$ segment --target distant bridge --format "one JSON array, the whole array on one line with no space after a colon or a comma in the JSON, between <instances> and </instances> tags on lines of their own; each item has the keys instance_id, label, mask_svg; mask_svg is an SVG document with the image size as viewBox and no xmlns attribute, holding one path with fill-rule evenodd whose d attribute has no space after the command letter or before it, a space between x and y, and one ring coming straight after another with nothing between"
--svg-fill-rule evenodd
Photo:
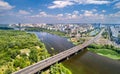
<instances>
[{"instance_id":1,"label":"distant bridge","mask_svg":"<svg viewBox=\"0 0 120 74\"><path fill-rule=\"evenodd\" d=\"M64 59L67 58L72 55L78 52L86 47L91 44L96 40L100 38L102 33L103 33L104 29L102 29L100 33L90 40L86 42L85 42L82 44L71 48L62 52L50 57L35 64L29 66L20 70L13 73L14 74L33 74L38 72L56 63L57 62L59 62Z\"/></svg>"}]
</instances>

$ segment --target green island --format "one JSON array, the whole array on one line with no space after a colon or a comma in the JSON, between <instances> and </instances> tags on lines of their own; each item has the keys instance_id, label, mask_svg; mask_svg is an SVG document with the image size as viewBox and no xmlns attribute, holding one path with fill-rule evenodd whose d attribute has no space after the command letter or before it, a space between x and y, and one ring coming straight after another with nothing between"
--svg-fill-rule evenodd
<instances>
[{"instance_id":1,"label":"green island","mask_svg":"<svg viewBox=\"0 0 120 74\"><path fill-rule=\"evenodd\" d=\"M0 74L11 74L11 73L19 70L33 64L37 63L37 62L47 58L51 56L50 55L47 51L44 44L37 38L35 34L28 33L24 31L20 31L8 30L0 30ZM60 63L56 63L56 64L51 66L49 70L43 71L42 74L72 74L70 70L66 68Z\"/></svg>"},{"instance_id":2,"label":"green island","mask_svg":"<svg viewBox=\"0 0 120 74\"><path fill-rule=\"evenodd\" d=\"M112 45L106 44L102 45L104 44L94 44L96 43L89 45L87 48L88 50L97 54L103 56L113 59L118 60L120 60L120 48L116 48L116 47ZM71 37L67 34L63 32L59 31L54 31L45 29L37 28L29 28L25 30L32 31L40 31L49 33L64 37L67 37L69 39L67 40L71 42L75 45L78 45L84 43L86 40L85 39L81 37L82 38L76 39L74 36L73 38ZM102 35L102 36L104 39L108 39L109 38L107 30L105 28L105 30ZM84 34L86 35L84 36L88 36L90 33L90 32L88 32ZM99 33L97 31L95 35L92 36L94 36ZM93 31L92 29L91 33Z\"/></svg>"}]
</instances>

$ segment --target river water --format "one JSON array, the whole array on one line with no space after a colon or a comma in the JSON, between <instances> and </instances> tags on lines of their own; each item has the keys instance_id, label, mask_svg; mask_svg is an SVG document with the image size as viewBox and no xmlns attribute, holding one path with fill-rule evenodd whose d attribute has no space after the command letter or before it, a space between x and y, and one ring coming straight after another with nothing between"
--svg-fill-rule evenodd
<instances>
[{"instance_id":1,"label":"river water","mask_svg":"<svg viewBox=\"0 0 120 74\"><path fill-rule=\"evenodd\" d=\"M85 49L85 50L80 52L76 55L75 55L70 58L68 59L70 60L66 60L62 62L64 65L66 67L71 70L73 74L120 74L120 61L113 60L102 56L100 56ZM58 36L43 32L34 32L38 37L45 45L47 49L50 54L57 53L61 52L70 48L74 46L71 42L67 41L67 38L63 38ZM54 48L54 50L51 50L51 48Z\"/></svg>"}]
</instances>

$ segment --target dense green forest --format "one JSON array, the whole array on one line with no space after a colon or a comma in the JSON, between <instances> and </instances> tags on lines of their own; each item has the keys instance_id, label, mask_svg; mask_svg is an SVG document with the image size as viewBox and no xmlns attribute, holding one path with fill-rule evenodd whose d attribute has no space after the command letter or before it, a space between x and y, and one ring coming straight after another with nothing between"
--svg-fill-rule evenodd
<instances>
[{"instance_id":1,"label":"dense green forest","mask_svg":"<svg viewBox=\"0 0 120 74\"><path fill-rule=\"evenodd\" d=\"M36 36L35 34L27 33L23 31L19 31L7 30L0 30L0 74L10 74L15 71L19 70L23 68L33 64L46 58L50 56L47 51L44 44L40 42L40 41ZM56 74L54 73L63 74L68 74L70 73L65 73L66 71L69 72L68 69L67 69L61 64L57 64L53 66L49 69L49 73L47 73L48 74ZM42 72L42 74L46 74L46 73L46 72ZM64 73L61 73L62 72Z\"/></svg>"}]
</instances>

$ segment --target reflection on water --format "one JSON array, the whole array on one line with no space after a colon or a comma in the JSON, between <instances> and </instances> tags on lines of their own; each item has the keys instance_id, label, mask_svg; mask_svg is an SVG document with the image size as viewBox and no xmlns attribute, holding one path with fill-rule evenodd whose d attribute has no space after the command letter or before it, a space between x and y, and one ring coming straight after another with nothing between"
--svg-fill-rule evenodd
<instances>
[{"instance_id":1,"label":"reflection on water","mask_svg":"<svg viewBox=\"0 0 120 74\"><path fill-rule=\"evenodd\" d=\"M65 66L65 67L69 68L72 72L74 74L120 74L120 62L118 61L112 60L108 58L97 55L94 53L92 53L86 50L85 50L81 52L80 52L76 55L72 56L69 60L64 60L66 61L62 62ZM70 42L68 42L66 38L64 38L54 35L46 33L40 32L35 32L35 33L42 41L43 42L44 42L49 52L50 53L52 54L53 53L51 49L52 46L54 48L56 52L60 52L68 49L69 48L73 47L74 45Z\"/></svg>"},{"instance_id":2,"label":"reflection on water","mask_svg":"<svg viewBox=\"0 0 120 74\"><path fill-rule=\"evenodd\" d=\"M112 60L108 58L97 55L94 53L92 53L86 50L83 51L72 57L68 60L66 60L62 63L74 73L72 74L120 74L120 69L119 71L120 67L120 62L118 61Z\"/></svg>"},{"instance_id":3,"label":"reflection on water","mask_svg":"<svg viewBox=\"0 0 120 74\"><path fill-rule=\"evenodd\" d=\"M46 46L47 50L48 48L49 53L53 54L52 53L52 52L51 48L54 48L56 52L60 52L70 48L74 46L71 42L68 42L66 38L64 38L54 35L43 32L35 32L36 34L40 39Z\"/></svg>"}]
</instances>

